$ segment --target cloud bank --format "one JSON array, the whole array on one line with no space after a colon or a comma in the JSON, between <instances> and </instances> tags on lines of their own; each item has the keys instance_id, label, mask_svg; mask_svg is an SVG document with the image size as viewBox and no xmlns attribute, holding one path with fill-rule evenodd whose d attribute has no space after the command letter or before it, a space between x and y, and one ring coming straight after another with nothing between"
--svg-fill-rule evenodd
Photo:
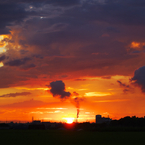
<instances>
[{"instance_id":1,"label":"cloud bank","mask_svg":"<svg viewBox=\"0 0 145 145\"><path fill-rule=\"evenodd\" d=\"M142 92L145 93L145 66L143 66L141 67L134 72L134 75L132 79L130 80L132 80L134 84L139 85L137 86L141 87Z\"/></svg>"},{"instance_id":2,"label":"cloud bank","mask_svg":"<svg viewBox=\"0 0 145 145\"><path fill-rule=\"evenodd\" d=\"M136 1L134 0L119 1L111 0L40 0L10 0L0 2L0 17L1 21L0 28L0 34L4 37L1 41L6 42L4 47L6 51L1 53L0 60L4 65L4 66L0 68L0 77L2 81L0 84L0 88L20 85L21 84L29 84L31 79L35 78L39 81L42 80L44 85L48 80L52 81L61 79L61 76L66 76L65 79L69 79L73 78L77 80L81 77L90 77L120 75L130 75L139 65L143 65L145 56L144 40L145 18L144 20L145 12L145 3L141 0ZM143 44L138 47L132 47L132 44ZM9 81L4 81L4 78L9 78ZM42 79L43 76L48 79ZM4 72L12 72L10 73L6 73Z\"/></svg>"}]
</instances>

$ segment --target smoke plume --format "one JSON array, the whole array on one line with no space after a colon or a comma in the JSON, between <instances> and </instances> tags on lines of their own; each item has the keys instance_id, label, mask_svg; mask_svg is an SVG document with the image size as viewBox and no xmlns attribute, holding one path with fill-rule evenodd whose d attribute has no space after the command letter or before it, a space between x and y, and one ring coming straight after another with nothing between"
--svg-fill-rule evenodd
<instances>
[{"instance_id":1,"label":"smoke plume","mask_svg":"<svg viewBox=\"0 0 145 145\"><path fill-rule=\"evenodd\" d=\"M79 98L77 96L74 100L76 108L77 108L77 119L79 117L80 107L79 102Z\"/></svg>"},{"instance_id":2,"label":"smoke plume","mask_svg":"<svg viewBox=\"0 0 145 145\"><path fill-rule=\"evenodd\" d=\"M71 100L72 104L74 104L77 109L77 119L79 117L80 107L80 101L81 101L83 100L78 97L80 95L76 92L73 92L73 96L76 97Z\"/></svg>"},{"instance_id":3,"label":"smoke plume","mask_svg":"<svg viewBox=\"0 0 145 145\"><path fill-rule=\"evenodd\" d=\"M81 101L83 100L78 97L80 95L76 92L74 92L71 94L70 92L66 92L65 89L65 83L64 85L63 81L59 80L60 81L51 82L50 85L51 88L50 91L52 93L53 97L59 97L57 98L61 99L61 101L68 99L69 99L72 104L74 104L77 109L77 118L79 117L80 107L80 101Z\"/></svg>"}]
</instances>

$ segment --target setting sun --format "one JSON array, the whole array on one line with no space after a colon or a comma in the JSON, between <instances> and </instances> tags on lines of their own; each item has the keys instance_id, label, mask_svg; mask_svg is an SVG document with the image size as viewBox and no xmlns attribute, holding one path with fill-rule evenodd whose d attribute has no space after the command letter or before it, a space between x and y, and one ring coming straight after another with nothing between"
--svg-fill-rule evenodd
<instances>
[{"instance_id":1,"label":"setting sun","mask_svg":"<svg viewBox=\"0 0 145 145\"><path fill-rule=\"evenodd\" d=\"M74 122L74 118L64 118L66 121L66 123L70 124Z\"/></svg>"}]
</instances>

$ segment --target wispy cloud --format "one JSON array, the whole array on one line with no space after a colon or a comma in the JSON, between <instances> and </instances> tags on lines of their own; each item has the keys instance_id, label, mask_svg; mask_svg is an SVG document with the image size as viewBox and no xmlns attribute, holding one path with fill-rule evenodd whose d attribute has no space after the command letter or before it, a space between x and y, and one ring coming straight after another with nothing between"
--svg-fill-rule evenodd
<instances>
[{"instance_id":1,"label":"wispy cloud","mask_svg":"<svg viewBox=\"0 0 145 145\"><path fill-rule=\"evenodd\" d=\"M29 92L22 92L20 93L11 93L3 95L0 96L0 98L3 97L13 97L22 96L26 96L32 94Z\"/></svg>"},{"instance_id":2,"label":"wispy cloud","mask_svg":"<svg viewBox=\"0 0 145 145\"><path fill-rule=\"evenodd\" d=\"M21 90L33 90L31 91L36 90L50 90L50 88L46 87L48 88L35 88L23 87L15 87L16 89Z\"/></svg>"},{"instance_id":3,"label":"wispy cloud","mask_svg":"<svg viewBox=\"0 0 145 145\"><path fill-rule=\"evenodd\" d=\"M94 97L92 96L100 97L112 95L114 93L106 92L88 92L87 94L86 92L84 96L87 97Z\"/></svg>"},{"instance_id":4,"label":"wispy cloud","mask_svg":"<svg viewBox=\"0 0 145 145\"><path fill-rule=\"evenodd\" d=\"M130 100L128 99L117 99L113 100L104 100L92 101L95 102L99 102L97 103L101 102L99 103L103 102L101 103L105 102L103 103L108 102L125 102Z\"/></svg>"}]
</instances>

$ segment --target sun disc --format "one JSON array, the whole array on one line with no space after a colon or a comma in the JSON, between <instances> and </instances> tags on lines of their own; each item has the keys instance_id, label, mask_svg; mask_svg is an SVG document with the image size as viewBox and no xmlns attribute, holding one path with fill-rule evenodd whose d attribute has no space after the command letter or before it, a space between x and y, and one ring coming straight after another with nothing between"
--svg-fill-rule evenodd
<instances>
[{"instance_id":1,"label":"sun disc","mask_svg":"<svg viewBox=\"0 0 145 145\"><path fill-rule=\"evenodd\" d=\"M74 122L74 118L64 118L66 119L66 123L70 124Z\"/></svg>"}]
</instances>

